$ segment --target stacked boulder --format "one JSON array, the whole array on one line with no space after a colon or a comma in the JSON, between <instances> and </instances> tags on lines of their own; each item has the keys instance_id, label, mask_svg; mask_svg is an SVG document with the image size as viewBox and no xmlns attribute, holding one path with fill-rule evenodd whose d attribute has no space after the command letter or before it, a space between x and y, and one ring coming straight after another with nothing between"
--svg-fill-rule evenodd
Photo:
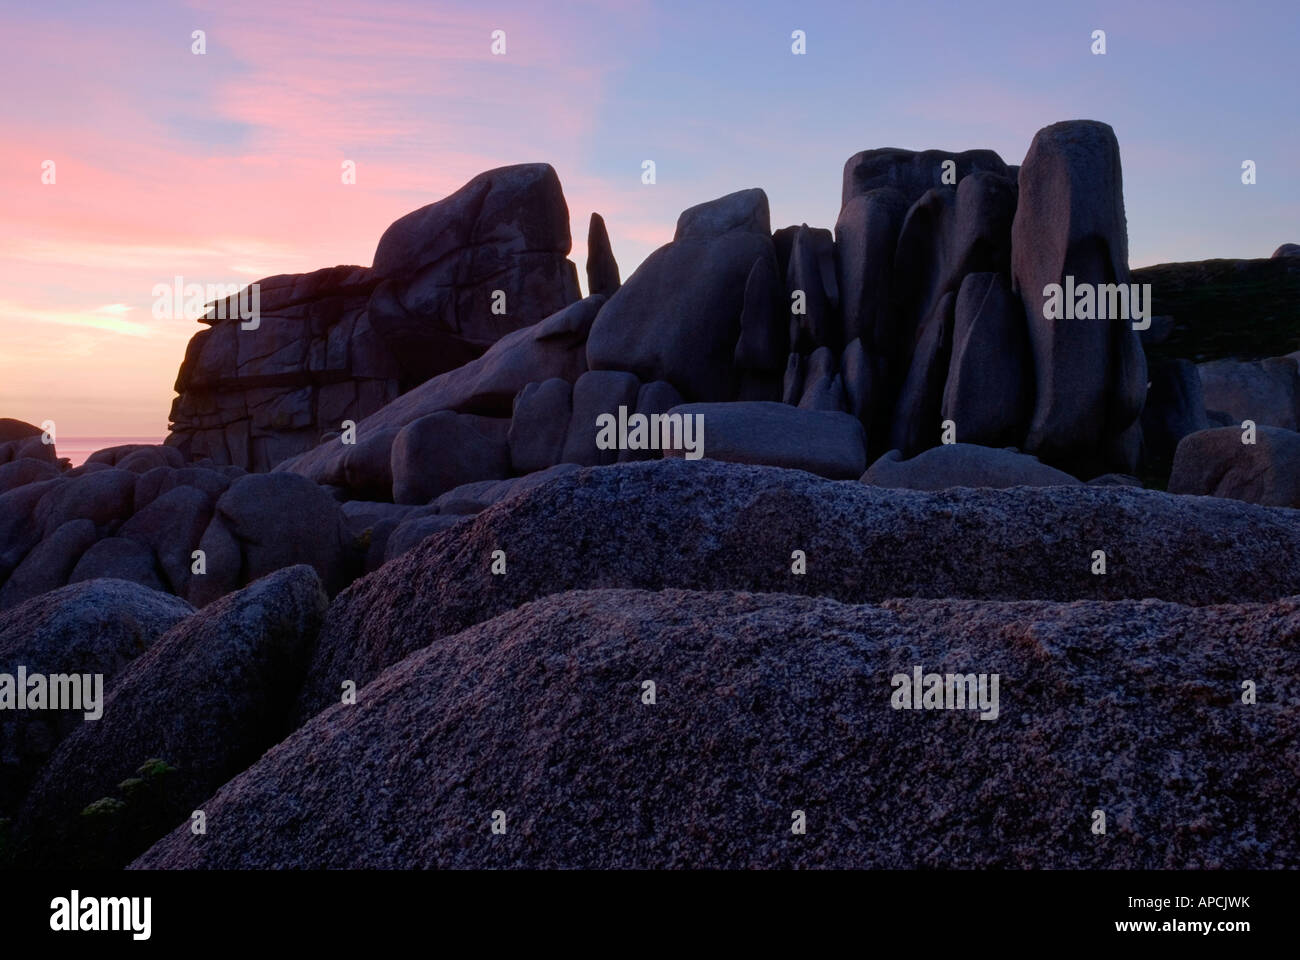
<instances>
[{"instance_id":1,"label":"stacked boulder","mask_svg":"<svg viewBox=\"0 0 1300 960\"><path fill-rule=\"evenodd\" d=\"M205 458L259 472L317 445L322 434L340 430L344 420L359 420L430 377L469 362L506 334L530 325L579 298L576 268L567 258L571 245L568 212L556 172L547 164L526 164L485 172L445 199L411 213L392 224L381 238L371 268L340 266L302 275L275 276L259 282L260 316L251 322L239 317L252 301L248 293L211 305L202 322L209 326L193 337L177 379L169 442L189 459Z\"/></svg>"},{"instance_id":2,"label":"stacked boulder","mask_svg":"<svg viewBox=\"0 0 1300 960\"><path fill-rule=\"evenodd\" d=\"M176 594L201 607L290 562L309 563L330 593L464 518L581 468L679 456L799 469L831 479L919 489L1122 483L1175 471L1171 489L1299 506L1287 483L1264 483L1256 473L1284 474L1293 457L1290 436L1268 434L1248 455L1206 430L1251 420L1262 430L1295 431L1300 383L1295 358L1200 364L1143 354L1170 334L1171 321L1139 333L1124 319L1058 319L1045 309L1047 289L1128 284L1127 241L1118 145L1106 124L1076 120L1039 130L1020 168L987 151L865 150L845 163L841 211L833 231L803 224L772 230L765 192L745 189L684 210L671 240L622 279L603 218L592 213L588 231L588 296L581 299L570 249L568 211L554 169L541 163L484 172L450 197L402 217L384 233L371 267L341 267L263 281L259 322L246 325L226 301L223 321L215 304L181 367L168 445L104 450L68 471L34 425L0 422L0 608L85 578L112 576Z\"/></svg>"}]
</instances>

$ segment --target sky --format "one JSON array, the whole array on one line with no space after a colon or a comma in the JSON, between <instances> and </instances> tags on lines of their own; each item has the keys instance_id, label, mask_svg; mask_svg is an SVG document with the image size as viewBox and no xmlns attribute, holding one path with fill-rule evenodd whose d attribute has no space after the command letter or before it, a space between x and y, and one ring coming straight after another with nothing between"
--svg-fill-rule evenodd
<instances>
[{"instance_id":1,"label":"sky","mask_svg":"<svg viewBox=\"0 0 1300 960\"><path fill-rule=\"evenodd\" d=\"M1020 163L1037 129L1059 120L1087 118L1111 123L1120 142L1132 265L1221 257L1266 257L1282 242L1300 242L1300 115L1293 81L1300 38L1300 3L1088 2L735 2L352 2L74 3L1 1L0 16L0 417L56 422L59 436L165 436L175 376L196 321L153 318L154 286L180 275L188 282L233 283L339 264L369 265L382 230L404 213L445 197L482 170L519 162L551 162L565 189L582 283L587 223L592 210L604 215L623 277L671 236L682 209L748 186L767 190L774 227L800 223L834 227L844 161L858 150L882 147L996 150L1009 163ZM1255 161L1256 184L1241 183L1242 161ZM492 55L494 30L505 30L506 54ZM1092 54L1094 30L1106 31L1106 54ZM656 183L642 184L642 162L655 160ZM794 30L805 31L806 54L791 52ZM342 163L356 163L356 184L343 184ZM193 53L193 31L204 30L205 54Z\"/></svg>"}]
</instances>

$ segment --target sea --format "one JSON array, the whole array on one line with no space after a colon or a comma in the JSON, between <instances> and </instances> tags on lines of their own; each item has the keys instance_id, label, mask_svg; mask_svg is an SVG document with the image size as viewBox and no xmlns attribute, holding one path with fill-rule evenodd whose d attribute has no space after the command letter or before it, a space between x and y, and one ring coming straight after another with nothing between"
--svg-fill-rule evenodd
<instances>
[{"instance_id":1,"label":"sea","mask_svg":"<svg viewBox=\"0 0 1300 960\"><path fill-rule=\"evenodd\" d=\"M81 466L93 452L110 447L128 444L161 444L166 436L119 436L97 437L68 437L56 435L55 449L58 457L70 459L72 467Z\"/></svg>"}]
</instances>

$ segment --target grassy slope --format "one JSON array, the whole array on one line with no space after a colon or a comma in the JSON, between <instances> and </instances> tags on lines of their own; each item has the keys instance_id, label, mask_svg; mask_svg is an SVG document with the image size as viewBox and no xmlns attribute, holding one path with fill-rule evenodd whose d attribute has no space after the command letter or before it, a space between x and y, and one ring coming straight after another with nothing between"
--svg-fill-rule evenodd
<instances>
[{"instance_id":1,"label":"grassy slope","mask_svg":"<svg viewBox=\"0 0 1300 960\"><path fill-rule=\"evenodd\" d=\"M1153 315L1174 315L1176 327L1165 343L1147 348L1148 355L1199 361L1222 358L1253 359L1276 356L1300 350L1300 258L1216 260L1164 264L1132 270L1132 282L1152 284Z\"/></svg>"}]
</instances>

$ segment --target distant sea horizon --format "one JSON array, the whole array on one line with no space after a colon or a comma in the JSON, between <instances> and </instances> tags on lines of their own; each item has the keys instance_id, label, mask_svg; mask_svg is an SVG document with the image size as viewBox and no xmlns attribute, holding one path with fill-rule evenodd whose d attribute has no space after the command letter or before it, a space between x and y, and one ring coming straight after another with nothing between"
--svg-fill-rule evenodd
<instances>
[{"instance_id":1,"label":"distant sea horizon","mask_svg":"<svg viewBox=\"0 0 1300 960\"><path fill-rule=\"evenodd\" d=\"M72 467L82 466L92 453L110 447L129 444L161 444L165 438L165 435L136 436L64 437L56 435L55 449L58 457L70 459Z\"/></svg>"}]
</instances>

